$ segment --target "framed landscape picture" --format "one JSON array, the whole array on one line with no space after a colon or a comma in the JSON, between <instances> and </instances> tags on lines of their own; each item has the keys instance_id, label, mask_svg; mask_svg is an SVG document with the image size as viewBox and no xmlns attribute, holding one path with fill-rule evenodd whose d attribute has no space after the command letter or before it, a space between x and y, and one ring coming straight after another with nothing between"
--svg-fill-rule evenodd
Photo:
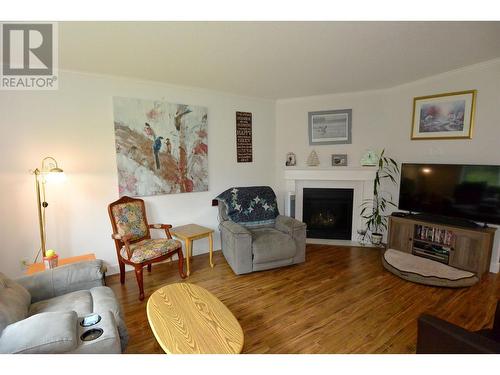
<instances>
[{"instance_id":1,"label":"framed landscape picture","mask_svg":"<svg viewBox=\"0 0 500 375\"><path fill-rule=\"evenodd\" d=\"M352 114L352 109L346 109L344 110L334 110L310 112L308 114L308 119L309 125L308 129L309 133L309 145L315 145L338 144L348 144L352 143L351 138Z\"/></svg>"},{"instance_id":2,"label":"framed landscape picture","mask_svg":"<svg viewBox=\"0 0 500 375\"><path fill-rule=\"evenodd\" d=\"M472 138L472 134L474 122L475 101L476 97L476 90L466 91L418 97L414 98L413 109L413 115L411 140L433 139L451 139Z\"/></svg>"}]
</instances>

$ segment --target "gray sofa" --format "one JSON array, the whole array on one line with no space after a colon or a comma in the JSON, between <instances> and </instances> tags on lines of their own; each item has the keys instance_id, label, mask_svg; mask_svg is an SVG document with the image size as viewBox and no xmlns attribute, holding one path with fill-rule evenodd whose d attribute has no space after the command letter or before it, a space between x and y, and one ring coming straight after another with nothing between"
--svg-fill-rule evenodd
<instances>
[{"instance_id":1,"label":"gray sofa","mask_svg":"<svg viewBox=\"0 0 500 375\"><path fill-rule=\"evenodd\" d=\"M101 260L96 260L66 265L15 280L9 279L0 272L0 353L27 353L31 354L42 353L52 354L59 353L122 353L125 349L129 339L120 306L112 290L104 285L104 267ZM101 336L91 341L83 341L80 336L92 329L99 329L103 331ZM84 317L97 314L101 317L99 322L89 327L83 327L81 323Z\"/></svg>"},{"instance_id":2,"label":"gray sofa","mask_svg":"<svg viewBox=\"0 0 500 375\"><path fill-rule=\"evenodd\" d=\"M247 227L230 220L227 214L226 207L223 203L219 203L219 229L221 233L222 251L228 263L236 274L242 274L285 266L300 263L305 261L306 224L290 217L280 215L276 216L275 224L265 225L253 228Z\"/></svg>"}]
</instances>

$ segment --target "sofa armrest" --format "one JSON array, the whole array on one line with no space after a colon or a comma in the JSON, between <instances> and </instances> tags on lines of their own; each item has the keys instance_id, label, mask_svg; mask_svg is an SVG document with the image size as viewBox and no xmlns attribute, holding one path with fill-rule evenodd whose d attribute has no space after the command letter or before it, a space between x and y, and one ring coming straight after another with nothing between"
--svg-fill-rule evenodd
<instances>
[{"instance_id":1,"label":"sofa armrest","mask_svg":"<svg viewBox=\"0 0 500 375\"><path fill-rule=\"evenodd\" d=\"M86 290L98 286L104 285L104 276L105 268L102 260L92 260L65 265L31 275L22 277L16 280L16 281L27 289L31 295L31 302L33 303L79 290Z\"/></svg>"},{"instance_id":2,"label":"sofa armrest","mask_svg":"<svg viewBox=\"0 0 500 375\"><path fill-rule=\"evenodd\" d=\"M275 229L276 229L291 236L295 243L296 247L296 253L293 260L293 264L301 263L305 261L306 240L306 224L300 221L288 216L278 215L275 222Z\"/></svg>"},{"instance_id":3,"label":"sofa armrest","mask_svg":"<svg viewBox=\"0 0 500 375\"><path fill-rule=\"evenodd\" d=\"M243 226L231 221L227 220L222 222L218 225L221 233L222 251L227 261L236 274L252 273L253 267L252 236L250 231Z\"/></svg>"},{"instance_id":4,"label":"sofa armrest","mask_svg":"<svg viewBox=\"0 0 500 375\"><path fill-rule=\"evenodd\" d=\"M291 217L286 216L282 215L278 215L276 218L275 227L278 230L282 232L290 235L293 237L297 231L302 231L306 229L306 224L302 222Z\"/></svg>"},{"instance_id":5,"label":"sofa armrest","mask_svg":"<svg viewBox=\"0 0 500 375\"><path fill-rule=\"evenodd\" d=\"M498 341L500 341L500 301L498 301L496 307L495 315L492 330L492 336Z\"/></svg>"},{"instance_id":6,"label":"sofa armrest","mask_svg":"<svg viewBox=\"0 0 500 375\"><path fill-rule=\"evenodd\" d=\"M94 308L93 312L102 315L106 312L111 312L118 330L122 351L123 353L127 346L129 339L128 331L126 325L121 305L118 301L112 289L108 287L103 286L90 289L92 297Z\"/></svg>"},{"instance_id":7,"label":"sofa armrest","mask_svg":"<svg viewBox=\"0 0 500 375\"><path fill-rule=\"evenodd\" d=\"M245 227L239 224L229 220L227 220L220 223L220 226L234 235L247 235L251 236L251 234L249 230Z\"/></svg>"},{"instance_id":8,"label":"sofa armrest","mask_svg":"<svg viewBox=\"0 0 500 375\"><path fill-rule=\"evenodd\" d=\"M72 311L68 312L49 312L37 314L30 317L7 326L2 332L0 336L0 353L52 354L69 352L75 350L78 344L78 321L76 312Z\"/></svg>"},{"instance_id":9,"label":"sofa armrest","mask_svg":"<svg viewBox=\"0 0 500 375\"><path fill-rule=\"evenodd\" d=\"M433 316L422 314L418 320L417 354L463 354L500 353L500 343L494 341L480 334L468 331L460 327Z\"/></svg>"}]
</instances>

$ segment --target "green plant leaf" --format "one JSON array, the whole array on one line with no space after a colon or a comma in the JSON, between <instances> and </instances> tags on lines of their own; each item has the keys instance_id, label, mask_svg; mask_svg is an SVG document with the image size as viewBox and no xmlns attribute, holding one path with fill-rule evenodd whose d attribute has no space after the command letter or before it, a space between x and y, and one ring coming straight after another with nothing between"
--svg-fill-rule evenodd
<instances>
[{"instance_id":1,"label":"green plant leaf","mask_svg":"<svg viewBox=\"0 0 500 375\"><path fill-rule=\"evenodd\" d=\"M392 158L385 156L385 149L382 149L379 156L378 164L378 168L375 175L373 186L373 198L364 200L361 205L362 208L360 216L367 221L365 223L368 229L374 232L378 232L382 229L387 229L388 225L388 215L386 211L389 206L396 207L398 206L392 202L392 194L383 190L382 183L385 180L389 179L391 184L396 185L399 172L399 167L396 161Z\"/></svg>"}]
</instances>

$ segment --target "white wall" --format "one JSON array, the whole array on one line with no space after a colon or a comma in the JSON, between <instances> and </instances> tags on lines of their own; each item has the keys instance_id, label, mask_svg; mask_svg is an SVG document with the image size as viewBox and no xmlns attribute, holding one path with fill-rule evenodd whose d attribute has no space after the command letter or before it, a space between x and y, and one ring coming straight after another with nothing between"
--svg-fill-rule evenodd
<instances>
[{"instance_id":1,"label":"white wall","mask_svg":"<svg viewBox=\"0 0 500 375\"><path fill-rule=\"evenodd\" d=\"M283 170L286 152L296 152L299 167L305 167L307 158L313 148L318 153L322 167L331 166L331 153L347 153L349 166L358 166L362 153L367 149L386 149L386 153L401 162L436 162L494 164L500 165L500 61L499 59L385 90L319 96L280 100L276 103L276 165L281 202L285 188ZM477 101L473 140L437 140L415 141L410 140L413 97L470 89L477 89ZM352 145L342 145L308 146L308 112L311 111L347 108L353 109L352 138ZM499 241L500 233L496 234L491 270L498 273L500 246ZM394 191L396 200L398 191Z\"/></svg>"},{"instance_id":2,"label":"white wall","mask_svg":"<svg viewBox=\"0 0 500 375\"><path fill-rule=\"evenodd\" d=\"M66 183L48 187L48 244L65 257L93 251L111 266L116 266L116 258L106 206L118 197L111 96L125 96L141 98L162 98L169 101L207 106L209 111L209 192L145 197L150 222L165 222L177 225L193 222L217 229L217 209L210 206L211 199L231 185L266 184L277 187L281 202L284 191L283 167L286 153L291 150L297 154L299 165L303 167L312 147L308 146L307 125L307 112L317 110L353 108L353 144L315 147L323 167L329 166L331 153L348 153L350 166L358 166L360 157L365 149L387 149L387 153L400 161L474 163L500 164L500 59L385 90L331 95L273 101L236 96L207 90L173 86L152 82L70 72L60 72L60 90L52 92L0 92L0 192L0 232L2 239L0 250L0 271L12 276L21 275L20 259L31 259L39 246L34 181L28 170L39 166L42 157L49 155L56 157L69 177ZM417 96L477 88L476 126L472 140L413 141L409 139L413 97ZM235 111L249 111L253 113L254 149L254 162L237 164L235 152ZM497 234L491 270L498 271L499 238ZM207 242L202 240L195 244L195 254L207 251ZM216 235L215 247L220 248L219 236Z\"/></svg>"},{"instance_id":3,"label":"white wall","mask_svg":"<svg viewBox=\"0 0 500 375\"><path fill-rule=\"evenodd\" d=\"M1 136L0 183L1 189L0 204L1 210L0 223L2 243L0 249L0 271L12 276L21 275L20 260L26 258L31 261L39 246L34 178L27 170L39 167L42 157L49 155L55 157L69 177L64 184L48 186L47 233L48 248L54 248L64 257L91 252L108 263L114 272L117 262L106 205L118 197L112 101L112 96L159 99L180 103L208 106L209 178L209 192L179 194L145 197L149 221L179 225L192 222L217 229L217 207L211 207L211 199L230 186L256 184L274 185L275 106L273 101L237 96L217 92L114 77L60 71L59 91L0 91ZM235 128L235 111L253 112L253 129L254 163L236 163ZM194 247L194 254L208 251L207 240L198 240ZM220 249L220 238L218 233L215 237L215 248Z\"/></svg>"}]
</instances>

